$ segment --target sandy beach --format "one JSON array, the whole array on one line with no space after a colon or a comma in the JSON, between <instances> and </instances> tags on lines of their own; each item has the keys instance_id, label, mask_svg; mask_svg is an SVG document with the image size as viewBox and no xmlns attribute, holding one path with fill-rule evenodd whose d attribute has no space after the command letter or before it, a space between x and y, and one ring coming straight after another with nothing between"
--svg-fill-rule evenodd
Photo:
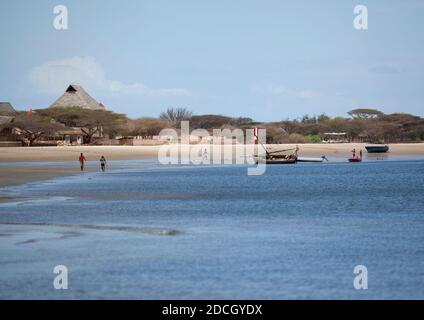
<instances>
[{"instance_id":1,"label":"sandy beach","mask_svg":"<svg viewBox=\"0 0 424 320\"><path fill-rule=\"evenodd\" d=\"M109 160L122 160L153 159L157 158L158 153L160 146L79 146L77 147L20 147L0 148L0 187L22 184L33 181L50 179L59 176L63 176L76 174L80 174L77 158L82 151L88 160L87 171L94 171L99 169L97 165L98 159L103 155ZM303 156L318 157L324 155L328 157L348 157L353 148L358 150L363 149L365 153L365 144L357 143L345 143L341 144L299 144L299 155ZM424 143L417 143L413 144L394 144L390 145L390 155L424 155ZM286 144L282 145L266 145L271 150L277 150L295 148L296 144ZM36 164L37 162L49 162L47 168ZM24 166L18 164L32 161L34 165L28 164ZM180 147L177 145L170 145L171 149L175 150ZM191 145L192 149L197 145ZM65 161L70 163L64 164ZM244 147L240 145L236 147Z\"/></svg>"},{"instance_id":2,"label":"sandy beach","mask_svg":"<svg viewBox=\"0 0 424 320\"><path fill-rule=\"evenodd\" d=\"M88 160L97 160L103 155L108 159L113 160L142 159L156 157L159 146L78 146L73 147L18 147L0 148L0 162L24 162L47 161L76 161L82 151Z\"/></svg>"},{"instance_id":3,"label":"sandy beach","mask_svg":"<svg viewBox=\"0 0 424 320\"><path fill-rule=\"evenodd\" d=\"M5 162L24 162L47 161L51 162L58 161L75 161L81 152L85 154L88 160L98 160L102 154L108 159L113 160L142 159L153 158L157 157L160 146L79 146L77 147L13 147L0 149L0 163ZM300 149L299 154L305 156L319 156L323 155L330 156L348 156L352 149L363 149L365 153L365 144L361 143L343 143L339 144L298 144ZM390 144L390 154L401 155L424 155L424 143L413 143L409 144ZM272 150L295 148L297 144L282 144L278 145L270 144L266 146ZM172 148L178 148L178 145L168 145ZM191 145L192 148L197 145Z\"/></svg>"}]
</instances>

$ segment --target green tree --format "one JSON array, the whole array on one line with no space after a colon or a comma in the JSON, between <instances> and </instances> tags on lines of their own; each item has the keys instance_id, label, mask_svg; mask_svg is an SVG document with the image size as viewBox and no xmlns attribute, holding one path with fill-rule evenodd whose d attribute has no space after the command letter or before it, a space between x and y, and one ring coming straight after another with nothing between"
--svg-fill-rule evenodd
<instances>
[{"instance_id":1,"label":"green tree","mask_svg":"<svg viewBox=\"0 0 424 320\"><path fill-rule=\"evenodd\" d=\"M38 114L32 113L20 112L16 117L13 123L8 124L7 127L18 129L20 132L20 136L23 142L31 146L39 139L42 137L54 135L58 130L63 130L64 126L57 123L52 122L50 119L43 117Z\"/></svg>"},{"instance_id":2,"label":"green tree","mask_svg":"<svg viewBox=\"0 0 424 320\"><path fill-rule=\"evenodd\" d=\"M126 124L128 120L126 116L122 114L114 113L112 111L84 109L79 107L69 107L65 108L52 108L36 110L36 113L44 117L49 118L68 127L76 127L80 128L84 135L84 143L88 144L92 142L93 136L97 133L115 135Z\"/></svg>"},{"instance_id":3,"label":"green tree","mask_svg":"<svg viewBox=\"0 0 424 320\"><path fill-rule=\"evenodd\" d=\"M363 119L367 120L372 119L376 119L381 117L385 114L384 113L376 109L364 108L360 108L358 109L354 109L348 112L348 113L352 118L357 119Z\"/></svg>"}]
</instances>

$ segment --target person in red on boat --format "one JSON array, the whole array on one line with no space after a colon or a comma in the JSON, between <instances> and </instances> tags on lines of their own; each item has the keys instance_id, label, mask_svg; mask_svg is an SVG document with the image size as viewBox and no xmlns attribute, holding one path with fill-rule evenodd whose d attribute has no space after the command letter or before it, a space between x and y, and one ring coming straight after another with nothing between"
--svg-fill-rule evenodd
<instances>
[{"instance_id":1,"label":"person in red on boat","mask_svg":"<svg viewBox=\"0 0 424 320\"><path fill-rule=\"evenodd\" d=\"M84 169L85 160L86 162L87 160L84 155L85 154L81 153L79 159L81 171L85 170Z\"/></svg>"}]
</instances>

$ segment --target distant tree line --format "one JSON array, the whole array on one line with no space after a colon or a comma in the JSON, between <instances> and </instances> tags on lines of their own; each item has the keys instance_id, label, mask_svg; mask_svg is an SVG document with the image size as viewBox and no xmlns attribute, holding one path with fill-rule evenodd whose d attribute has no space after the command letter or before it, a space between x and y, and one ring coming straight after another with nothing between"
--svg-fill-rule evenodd
<instances>
[{"instance_id":1,"label":"distant tree line","mask_svg":"<svg viewBox=\"0 0 424 320\"><path fill-rule=\"evenodd\" d=\"M209 130L223 128L235 128L248 129L254 127L267 129L267 143L318 143L322 141L326 133L346 133L346 138L350 141L359 141L375 143L415 142L424 140L424 118L405 113L385 114L377 109L365 108L354 109L348 112L348 117L331 117L325 114L311 116L306 114L300 119L278 121L265 123L257 122L249 118L237 118L220 115L194 115L186 109L177 109L171 108L161 115L160 119L165 119L176 128L182 120L189 120L191 129L202 128ZM170 115L180 115L180 117L174 117Z\"/></svg>"},{"instance_id":2,"label":"distant tree line","mask_svg":"<svg viewBox=\"0 0 424 320\"><path fill-rule=\"evenodd\" d=\"M375 143L414 142L424 141L424 118L405 113L386 114L376 109L365 108L348 111L348 117L331 117L324 114L316 116L305 115L301 119L285 120L274 122L257 122L250 118L209 114L205 115L196 115L186 108L169 108L163 112L156 118L129 119L126 115L108 111L83 109L76 107L67 108L55 108L39 109L32 112L18 112L15 116L14 122L0 125L0 134L4 128L18 128L21 132L20 137L32 145L38 140L46 139L55 135L59 132L71 128L79 128L84 135L83 143L88 144L95 143L99 132L111 138L118 136L137 136L150 137L158 135L163 128L179 128L181 121L189 120L191 129L203 128L208 130L229 128L250 129L254 127L267 129L267 143L317 143L321 142L326 133L346 133L346 138L350 141L359 141Z\"/></svg>"},{"instance_id":3,"label":"distant tree line","mask_svg":"<svg viewBox=\"0 0 424 320\"><path fill-rule=\"evenodd\" d=\"M300 120L290 120L282 121L270 124L271 127L277 127L283 129L284 134L279 136L270 136L270 140L281 142L292 134L301 135L307 142L318 142L327 133L335 132L346 133L348 141L360 141L376 143L387 143L424 141L424 119L420 117L405 113L385 114L377 109L355 109L348 112L349 118L339 117L332 118L323 114L319 116L305 116ZM301 141L302 139L299 135Z\"/></svg>"}]
</instances>

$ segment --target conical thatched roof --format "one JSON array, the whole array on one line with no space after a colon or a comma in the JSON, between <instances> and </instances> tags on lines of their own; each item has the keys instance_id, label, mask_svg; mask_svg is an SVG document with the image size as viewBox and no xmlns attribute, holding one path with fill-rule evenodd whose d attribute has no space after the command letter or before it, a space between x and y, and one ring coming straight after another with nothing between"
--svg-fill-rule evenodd
<instances>
[{"instance_id":1,"label":"conical thatched roof","mask_svg":"<svg viewBox=\"0 0 424 320\"><path fill-rule=\"evenodd\" d=\"M15 117L11 116L0 116L0 125L8 124L13 122Z\"/></svg>"},{"instance_id":2,"label":"conical thatched roof","mask_svg":"<svg viewBox=\"0 0 424 320\"><path fill-rule=\"evenodd\" d=\"M100 104L95 100L86 92L82 86L76 85L69 85L69 86L63 95L50 106L51 108L58 107L80 107L85 109L98 110L105 110L104 105Z\"/></svg>"},{"instance_id":3,"label":"conical thatched roof","mask_svg":"<svg viewBox=\"0 0 424 320\"><path fill-rule=\"evenodd\" d=\"M0 102L0 114L5 115L11 115L16 113L15 109L12 106L9 102Z\"/></svg>"}]
</instances>

